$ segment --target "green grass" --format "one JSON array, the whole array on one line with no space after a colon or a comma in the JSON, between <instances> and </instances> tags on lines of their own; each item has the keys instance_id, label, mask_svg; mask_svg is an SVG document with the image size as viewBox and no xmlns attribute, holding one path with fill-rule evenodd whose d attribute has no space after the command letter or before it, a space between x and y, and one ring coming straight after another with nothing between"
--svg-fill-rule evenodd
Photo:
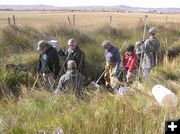
<instances>
[{"instance_id":1,"label":"green grass","mask_svg":"<svg viewBox=\"0 0 180 134\"><path fill-rule=\"evenodd\" d=\"M122 43L126 40L128 40L130 44L134 44L136 40L141 40L143 28L141 23L139 26L133 30L123 27L118 29L113 27L107 26L92 32L84 32L74 28L63 26L50 26L45 29L41 29L37 30L31 27L10 27L6 28L1 32L0 51L1 56L0 61L1 65L0 70L0 95L1 99L0 106L0 134L31 134L41 130L44 131L52 132L60 127L63 129L64 133L81 134L149 134L153 133L156 134L164 133L164 123L165 119L176 118L180 118L180 105L177 109L165 108L160 107L155 101L151 94L152 87L156 84L162 84L177 94L178 98L180 98L180 63L178 58L171 63L167 62L163 62L164 64L159 66L153 70L151 77L148 81L142 82L144 89L140 90L134 88L135 92L131 93L126 96L120 97L106 91L100 92L86 90L85 97L81 100L79 100L72 95L54 95L37 86L33 92L30 92L33 83L35 79L35 70L39 53L36 50L36 44L39 39L57 39L61 44L61 48L65 47L69 38L75 38L86 55L86 67L85 71L86 77L86 84L97 79L104 67L104 58L103 51L101 44L104 39L108 39L120 48ZM175 37L179 36L178 30L170 27L168 29L158 26L160 31L158 34L158 38L160 38L161 46L166 50L170 47L180 47L179 40ZM9 63L22 63L30 71L18 73L5 70L4 66ZM21 93L18 97L18 102L11 94L17 90ZM123 54L127 46L120 52ZM168 37L168 41L164 40Z\"/></svg>"},{"instance_id":2,"label":"green grass","mask_svg":"<svg viewBox=\"0 0 180 134\"><path fill-rule=\"evenodd\" d=\"M141 134L148 133L146 134L155 133L164 133L164 123L165 119L172 118L178 118L180 115L179 111L180 107L173 111L174 110L169 109L167 110L158 106L151 95L147 93L149 89L144 90L136 90L136 92L127 96L121 97L116 96L106 92L100 93L94 93L90 94L89 99L81 100L77 100L74 96L70 95L63 95L55 96L51 94L44 91L36 91L30 94L27 92L17 103L10 101L6 102L6 105L0 105L1 110L0 115L1 122L0 126L0 132L5 133L11 133L15 134L24 133L34 133L41 130L51 132L55 130L60 127L63 129L64 133L83 134L91 134L98 133L98 134L111 133Z\"/></svg>"}]
</instances>

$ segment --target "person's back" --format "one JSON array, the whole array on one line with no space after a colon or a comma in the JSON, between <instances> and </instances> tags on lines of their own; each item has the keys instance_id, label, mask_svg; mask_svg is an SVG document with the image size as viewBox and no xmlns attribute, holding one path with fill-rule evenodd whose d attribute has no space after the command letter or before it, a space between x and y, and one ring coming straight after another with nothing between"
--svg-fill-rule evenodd
<instances>
[{"instance_id":1,"label":"person's back","mask_svg":"<svg viewBox=\"0 0 180 134\"><path fill-rule=\"evenodd\" d=\"M131 71L136 71L137 67L138 59L138 57L135 53L134 51L130 56L128 51L127 53L126 51L123 62L123 66Z\"/></svg>"},{"instance_id":2,"label":"person's back","mask_svg":"<svg viewBox=\"0 0 180 134\"><path fill-rule=\"evenodd\" d=\"M66 73L67 74L65 74L60 78L58 86L55 92L57 95L60 92L65 92L65 93L69 92L73 92L76 96L81 96L83 91L81 90L83 90L84 82L84 78L82 74L77 70L75 68L75 61L70 60L69 62L68 60L68 69Z\"/></svg>"},{"instance_id":3,"label":"person's back","mask_svg":"<svg viewBox=\"0 0 180 134\"><path fill-rule=\"evenodd\" d=\"M84 79L82 75L76 70L69 70L71 71L67 71L66 74L63 75L60 79L61 83L63 84L62 87L63 87L62 91L67 92L69 92L71 90L77 95L81 95L82 93L83 83L83 79Z\"/></svg>"},{"instance_id":4,"label":"person's back","mask_svg":"<svg viewBox=\"0 0 180 134\"><path fill-rule=\"evenodd\" d=\"M160 46L160 45L159 41L156 37L150 36L150 38L145 41L143 45L144 57L144 61L145 59L144 64L144 68L152 68L156 66L157 62L156 62L158 54L158 53Z\"/></svg>"},{"instance_id":5,"label":"person's back","mask_svg":"<svg viewBox=\"0 0 180 134\"><path fill-rule=\"evenodd\" d=\"M155 37L157 30L155 27L151 27L149 30L150 38L149 36L149 40L148 38L141 47L142 50L144 54L143 57L142 67L143 71L144 78L147 79L149 76L151 69L157 65L158 61L157 62L160 48L160 44L159 40Z\"/></svg>"}]
</instances>

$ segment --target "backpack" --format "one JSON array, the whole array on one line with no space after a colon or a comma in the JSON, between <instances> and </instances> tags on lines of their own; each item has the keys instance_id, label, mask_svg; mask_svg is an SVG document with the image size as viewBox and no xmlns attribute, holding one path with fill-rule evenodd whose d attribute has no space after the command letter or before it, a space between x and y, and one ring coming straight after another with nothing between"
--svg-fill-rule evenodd
<instances>
[{"instance_id":1,"label":"backpack","mask_svg":"<svg viewBox=\"0 0 180 134\"><path fill-rule=\"evenodd\" d=\"M59 48L59 44L57 40L51 40L47 42L49 43L48 44L55 48L56 48L57 52Z\"/></svg>"}]
</instances>

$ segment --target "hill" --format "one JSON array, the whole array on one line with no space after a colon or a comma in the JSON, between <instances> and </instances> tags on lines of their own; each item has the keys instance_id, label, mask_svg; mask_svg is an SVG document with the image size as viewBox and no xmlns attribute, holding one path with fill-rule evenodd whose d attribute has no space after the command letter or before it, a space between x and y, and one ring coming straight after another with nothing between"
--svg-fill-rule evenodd
<instances>
[{"instance_id":1,"label":"hill","mask_svg":"<svg viewBox=\"0 0 180 134\"><path fill-rule=\"evenodd\" d=\"M0 5L0 10L58 10L69 11L73 10L82 11L103 11L120 12L145 12L162 13L180 13L180 8L151 8L133 7L121 5L113 6L84 6L66 7L62 7L46 5Z\"/></svg>"}]
</instances>

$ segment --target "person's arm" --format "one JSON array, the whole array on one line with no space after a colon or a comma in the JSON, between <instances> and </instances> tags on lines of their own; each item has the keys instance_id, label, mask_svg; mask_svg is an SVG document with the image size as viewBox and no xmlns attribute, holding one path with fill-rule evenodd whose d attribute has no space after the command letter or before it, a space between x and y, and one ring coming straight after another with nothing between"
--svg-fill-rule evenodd
<instances>
[{"instance_id":1,"label":"person's arm","mask_svg":"<svg viewBox=\"0 0 180 134\"><path fill-rule=\"evenodd\" d=\"M118 49L116 51L116 64L120 65L121 61L120 53Z\"/></svg>"},{"instance_id":2,"label":"person's arm","mask_svg":"<svg viewBox=\"0 0 180 134\"><path fill-rule=\"evenodd\" d=\"M58 54L60 57L64 57L65 55L65 51L64 51L61 49L59 49Z\"/></svg>"},{"instance_id":3,"label":"person's arm","mask_svg":"<svg viewBox=\"0 0 180 134\"><path fill-rule=\"evenodd\" d=\"M126 52L123 57L123 62L122 60L123 64L122 62L124 68L125 68L127 63L126 58Z\"/></svg>"},{"instance_id":4,"label":"person's arm","mask_svg":"<svg viewBox=\"0 0 180 134\"><path fill-rule=\"evenodd\" d=\"M156 65L160 64L159 63L160 55L161 54L160 43L158 39L157 42L157 47L155 55L156 56L155 60L156 59L155 63L156 61Z\"/></svg>"},{"instance_id":5,"label":"person's arm","mask_svg":"<svg viewBox=\"0 0 180 134\"><path fill-rule=\"evenodd\" d=\"M63 87L63 77L61 77L59 81L58 85L55 91L53 92L56 94L58 94L62 91Z\"/></svg>"},{"instance_id":6,"label":"person's arm","mask_svg":"<svg viewBox=\"0 0 180 134\"><path fill-rule=\"evenodd\" d=\"M80 58L79 56L80 60L79 65L79 68L78 68L81 73L84 74L84 70L85 60L84 54L81 50Z\"/></svg>"},{"instance_id":7,"label":"person's arm","mask_svg":"<svg viewBox=\"0 0 180 134\"><path fill-rule=\"evenodd\" d=\"M115 54L114 52L116 61L115 66L115 70L113 75L114 75L116 78L118 74L121 61L120 54L118 49L116 49Z\"/></svg>"},{"instance_id":8,"label":"person's arm","mask_svg":"<svg viewBox=\"0 0 180 134\"><path fill-rule=\"evenodd\" d=\"M59 60L58 53L56 52L54 52L54 55L52 60L53 68L53 73L55 78L57 78L58 75L60 70Z\"/></svg>"},{"instance_id":9,"label":"person's arm","mask_svg":"<svg viewBox=\"0 0 180 134\"><path fill-rule=\"evenodd\" d=\"M148 48L149 42L148 38L145 42L144 40L144 43L141 45L140 50L141 48L141 53L144 52L146 52Z\"/></svg>"},{"instance_id":10,"label":"person's arm","mask_svg":"<svg viewBox=\"0 0 180 134\"><path fill-rule=\"evenodd\" d=\"M41 72L42 65L41 58L41 54L40 54L38 63L37 70L37 74L40 74Z\"/></svg>"}]
</instances>

